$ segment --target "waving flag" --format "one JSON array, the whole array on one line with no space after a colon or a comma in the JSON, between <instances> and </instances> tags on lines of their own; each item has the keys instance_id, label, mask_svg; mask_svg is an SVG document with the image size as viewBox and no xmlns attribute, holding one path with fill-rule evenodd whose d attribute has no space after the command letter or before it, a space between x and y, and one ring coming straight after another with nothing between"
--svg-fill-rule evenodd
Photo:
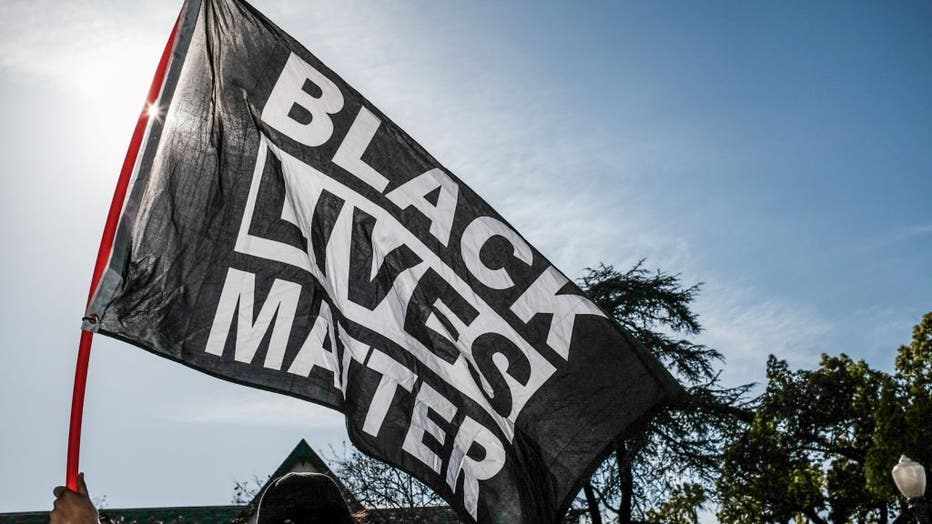
<instances>
[{"instance_id":1,"label":"waving flag","mask_svg":"<svg viewBox=\"0 0 932 524\"><path fill-rule=\"evenodd\" d=\"M115 337L220 378L316 402L345 413L350 438L361 450L413 473L465 515L482 522L534 523L559 521L582 482L621 435L679 392L679 386L643 348L600 310L477 195L329 68L250 6L238 0L188 1L176 27L156 104L133 157L131 175L106 268L93 293L83 329Z\"/></svg>"}]
</instances>

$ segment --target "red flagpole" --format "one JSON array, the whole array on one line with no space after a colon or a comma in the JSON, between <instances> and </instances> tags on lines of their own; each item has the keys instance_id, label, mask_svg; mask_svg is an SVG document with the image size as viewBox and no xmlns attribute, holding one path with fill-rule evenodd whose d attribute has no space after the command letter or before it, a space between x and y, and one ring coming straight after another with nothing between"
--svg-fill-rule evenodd
<instances>
[{"instance_id":1,"label":"red flagpole","mask_svg":"<svg viewBox=\"0 0 932 524\"><path fill-rule=\"evenodd\" d=\"M149 110L159 99L172 55L177 34L184 11L184 6L176 21L161 57L144 105L136 124L120 173L103 232L90 285L87 305L89 306L99 284L104 271L109 262L118 225L128 188L149 120ZM82 330L80 340L75 374L68 442L66 474L66 484L69 489L76 491L79 468L80 444L84 401L93 332ZM96 315L91 314L89 321L96 324Z\"/></svg>"}]
</instances>

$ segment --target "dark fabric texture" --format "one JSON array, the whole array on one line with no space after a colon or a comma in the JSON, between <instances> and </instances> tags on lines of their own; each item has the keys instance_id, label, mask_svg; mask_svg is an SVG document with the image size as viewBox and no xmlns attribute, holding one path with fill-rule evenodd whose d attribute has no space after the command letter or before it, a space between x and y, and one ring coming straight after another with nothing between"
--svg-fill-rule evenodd
<instances>
[{"instance_id":1,"label":"dark fabric texture","mask_svg":"<svg viewBox=\"0 0 932 524\"><path fill-rule=\"evenodd\" d=\"M465 517L485 522L542 523L559 521L584 480L623 435L681 393L680 387L642 346L584 297L581 291L472 190L328 67L249 5L237 0L206 0L186 3L181 30L159 103L165 117L151 121L121 219L109 266L86 314L100 320L83 326L223 379L312 401L344 412L350 438L362 451L406 470L438 492Z\"/></svg>"},{"instance_id":2,"label":"dark fabric texture","mask_svg":"<svg viewBox=\"0 0 932 524\"><path fill-rule=\"evenodd\" d=\"M335 483L326 475L310 473L289 473L273 481L262 495L257 512L257 524L343 524L351 524L355 522L344 499Z\"/></svg>"}]
</instances>

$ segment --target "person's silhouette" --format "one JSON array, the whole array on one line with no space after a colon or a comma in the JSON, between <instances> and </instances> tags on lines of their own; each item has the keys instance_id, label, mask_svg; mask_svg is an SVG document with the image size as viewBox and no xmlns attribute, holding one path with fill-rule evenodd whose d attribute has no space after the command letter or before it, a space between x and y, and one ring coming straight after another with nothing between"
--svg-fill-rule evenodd
<instances>
[{"instance_id":1,"label":"person's silhouette","mask_svg":"<svg viewBox=\"0 0 932 524\"><path fill-rule=\"evenodd\" d=\"M334 481L326 475L311 473L289 473L274 480L262 495L257 512L257 524L351 524L355 523L347 504Z\"/></svg>"}]
</instances>

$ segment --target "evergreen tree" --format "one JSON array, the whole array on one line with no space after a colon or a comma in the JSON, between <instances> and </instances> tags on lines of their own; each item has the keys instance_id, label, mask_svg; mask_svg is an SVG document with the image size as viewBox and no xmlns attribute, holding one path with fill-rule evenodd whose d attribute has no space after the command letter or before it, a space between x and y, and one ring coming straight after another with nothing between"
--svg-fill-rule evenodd
<instances>
[{"instance_id":1,"label":"evergreen tree","mask_svg":"<svg viewBox=\"0 0 932 524\"><path fill-rule=\"evenodd\" d=\"M721 385L716 364L722 361L722 355L716 350L688 340L702 331L697 317L690 307L699 291L699 284L684 288L677 275L648 271L639 263L625 273L604 265L589 270L579 283L587 295L650 350L678 379L688 392L686 399L661 411L647 424L617 444L615 453L601 465L585 486L568 519L573 520L585 512L593 524L608 522L628 523L647 518L662 522L697 522L699 508L705 503L717 478L726 445L734 440L752 418L752 405L747 395L750 384L729 389ZM439 504L440 500L419 483L401 471L354 451L332 459L335 471L366 506L373 507L413 507Z\"/></svg>"},{"instance_id":2,"label":"evergreen tree","mask_svg":"<svg viewBox=\"0 0 932 524\"><path fill-rule=\"evenodd\" d=\"M576 504L588 508L592 522L601 522L603 518L625 524L646 518L653 508L655 516L674 507L682 509L684 502L694 503L693 512L705 501L703 487L711 487L717 478L725 446L740 433L752 417L747 393L750 385L728 388L722 386L715 365L724 359L717 350L688 340L699 334L701 329L697 316L690 308L700 289L700 284L684 287L678 276L645 270L642 261L623 273L606 264L589 270L579 284L590 298L649 349L674 375L687 390L688 396L679 404L665 408L647 424L616 445L615 454L596 471Z\"/></svg>"}]
</instances>

